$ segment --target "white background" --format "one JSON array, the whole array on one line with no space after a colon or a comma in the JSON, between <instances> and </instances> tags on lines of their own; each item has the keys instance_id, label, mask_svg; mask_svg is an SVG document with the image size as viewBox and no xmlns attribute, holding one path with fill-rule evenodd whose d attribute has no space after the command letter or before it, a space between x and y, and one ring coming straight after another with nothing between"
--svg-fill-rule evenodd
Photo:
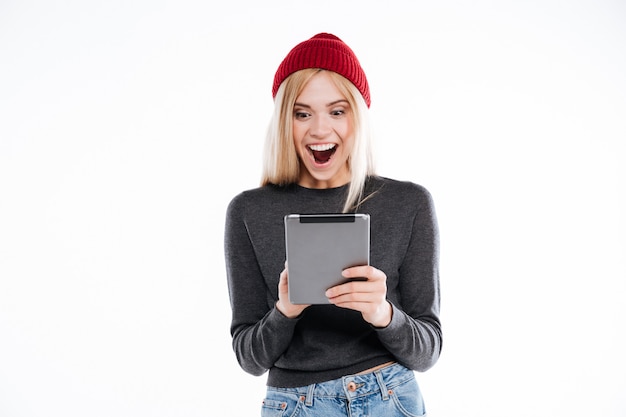
<instances>
[{"instance_id":1,"label":"white background","mask_svg":"<svg viewBox=\"0 0 626 417\"><path fill-rule=\"evenodd\" d=\"M223 222L227 202L238 192L258 185L264 133L272 110L271 85L277 65L292 46L324 30L338 35L356 51L370 81L379 173L425 185L434 195L441 229L444 352L434 368L418 377L432 417L594 416L619 417L626 415L625 305L626 289L625 188L626 90L626 5L619 0L527 1L228 1L0 1L0 416L258 416L266 378L247 375L237 365L230 344L230 316L222 250Z\"/></svg>"}]
</instances>

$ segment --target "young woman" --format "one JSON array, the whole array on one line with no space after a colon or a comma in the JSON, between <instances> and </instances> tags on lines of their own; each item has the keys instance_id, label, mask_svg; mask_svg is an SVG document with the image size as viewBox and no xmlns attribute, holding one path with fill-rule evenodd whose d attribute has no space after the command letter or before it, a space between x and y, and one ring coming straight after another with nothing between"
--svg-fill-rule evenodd
<instances>
[{"instance_id":1,"label":"young woman","mask_svg":"<svg viewBox=\"0 0 626 417\"><path fill-rule=\"evenodd\" d=\"M434 207L429 191L416 184L377 176L373 168L367 119L370 102L369 85L360 64L353 52L342 40L331 34L321 33L295 46L279 66L273 84L275 111L268 130L262 182L259 188L242 192L233 198L227 210L225 230L225 254L232 315L231 332L235 354L242 368L253 375L261 375L268 371L266 397L263 403L262 416L423 416L426 410L413 371L425 371L435 364L441 351L442 337L439 316L439 237ZM284 216L293 213L340 213L368 213L371 219L370 266L358 266L344 270L344 277L366 277L366 281L353 281L330 288L326 294L331 304L305 306L291 304L288 297L288 266L285 261Z\"/></svg>"}]
</instances>

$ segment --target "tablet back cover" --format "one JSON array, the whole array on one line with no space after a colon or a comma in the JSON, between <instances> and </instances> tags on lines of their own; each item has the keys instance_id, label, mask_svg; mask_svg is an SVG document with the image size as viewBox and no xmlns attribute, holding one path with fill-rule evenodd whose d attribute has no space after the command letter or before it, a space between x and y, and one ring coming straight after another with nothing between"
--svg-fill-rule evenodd
<instances>
[{"instance_id":1,"label":"tablet back cover","mask_svg":"<svg viewBox=\"0 0 626 417\"><path fill-rule=\"evenodd\" d=\"M369 214L293 214L285 216L285 232L286 254L289 276L289 299L294 304L330 304L324 293L327 289L346 281L341 275L342 270L354 266L369 264L370 222Z\"/></svg>"}]
</instances>

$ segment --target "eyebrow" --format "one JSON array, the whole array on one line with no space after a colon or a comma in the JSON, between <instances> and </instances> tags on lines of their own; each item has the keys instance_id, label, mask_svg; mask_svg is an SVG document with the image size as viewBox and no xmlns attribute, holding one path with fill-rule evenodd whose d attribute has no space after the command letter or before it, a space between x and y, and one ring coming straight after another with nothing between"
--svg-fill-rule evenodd
<instances>
[{"instance_id":1,"label":"eyebrow","mask_svg":"<svg viewBox=\"0 0 626 417\"><path fill-rule=\"evenodd\" d=\"M340 103L344 103L349 104L348 100L344 99L339 99L337 100L336 100L327 104L326 107L331 107L335 105ZM296 106L307 108L311 108L311 106L303 103L295 102L294 104L294 108Z\"/></svg>"}]
</instances>

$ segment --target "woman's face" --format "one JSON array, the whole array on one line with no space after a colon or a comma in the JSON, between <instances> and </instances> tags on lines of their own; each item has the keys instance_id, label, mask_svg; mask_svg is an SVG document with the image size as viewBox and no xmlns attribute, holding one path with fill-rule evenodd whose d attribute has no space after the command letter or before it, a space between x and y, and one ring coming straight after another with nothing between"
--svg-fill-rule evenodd
<instances>
[{"instance_id":1,"label":"woman's face","mask_svg":"<svg viewBox=\"0 0 626 417\"><path fill-rule=\"evenodd\" d=\"M347 184L350 180L350 171L348 162L354 143L353 119L350 106L344 95L338 90L327 71L321 71L310 79L296 100L293 111L293 138L295 146L301 165L299 185L309 188L333 188Z\"/></svg>"}]
</instances>

